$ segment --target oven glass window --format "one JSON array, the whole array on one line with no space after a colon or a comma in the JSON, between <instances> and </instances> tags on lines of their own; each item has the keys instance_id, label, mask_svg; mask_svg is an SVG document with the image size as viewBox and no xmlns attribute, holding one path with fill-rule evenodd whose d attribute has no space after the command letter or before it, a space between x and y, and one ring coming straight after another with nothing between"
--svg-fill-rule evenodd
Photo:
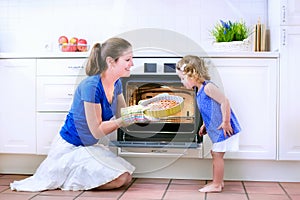
<instances>
[{"instance_id":1,"label":"oven glass window","mask_svg":"<svg viewBox=\"0 0 300 200\"><path fill-rule=\"evenodd\" d=\"M183 87L181 83L177 82L169 83L160 83L128 82L126 85L127 96L126 94L127 104L128 106L136 105L142 100L146 100L156 96L156 95L164 93L168 93L169 95L173 95L182 97L184 101L183 102L183 106L180 112L170 116L161 118L160 122L184 123L193 123L195 115L195 93L193 90L189 90Z\"/></svg>"}]
</instances>

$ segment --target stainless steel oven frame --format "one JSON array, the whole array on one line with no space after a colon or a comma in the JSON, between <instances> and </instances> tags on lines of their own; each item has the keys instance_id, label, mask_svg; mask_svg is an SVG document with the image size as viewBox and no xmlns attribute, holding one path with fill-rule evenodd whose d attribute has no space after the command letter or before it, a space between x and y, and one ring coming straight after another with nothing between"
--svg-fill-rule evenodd
<instances>
[{"instance_id":1,"label":"stainless steel oven frame","mask_svg":"<svg viewBox=\"0 0 300 200\"><path fill-rule=\"evenodd\" d=\"M132 129L130 128L122 128L117 131L116 141L112 141L110 146L116 148L119 155L123 157L175 157L198 158L202 158L202 138L199 137L198 132L202 122L195 100L195 96L192 96L194 107L194 119L193 123L180 124L168 123L158 123L146 124L143 128L143 124L134 124ZM138 102L129 102L130 96L126 87L129 82L133 84L151 84L156 83L162 85L175 85L184 88L179 78L175 72L175 68L176 62L181 58L177 57L136 57L134 60L135 67L131 74L131 76L126 78L122 78L123 90L124 96L127 104L135 104ZM132 131L140 127L142 133ZM168 126L173 128L170 132ZM139 137L145 137L143 140L139 139ZM131 133L126 133L126 132L131 129ZM165 134L168 139L163 138ZM195 91L191 92L195 95ZM133 138L137 135L137 138Z\"/></svg>"}]
</instances>

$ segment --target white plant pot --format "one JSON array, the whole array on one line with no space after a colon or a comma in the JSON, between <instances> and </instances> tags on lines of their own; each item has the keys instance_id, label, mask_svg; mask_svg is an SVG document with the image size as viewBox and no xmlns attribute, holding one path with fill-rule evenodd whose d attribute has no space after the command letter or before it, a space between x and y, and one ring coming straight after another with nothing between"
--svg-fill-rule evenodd
<instances>
[{"instance_id":1,"label":"white plant pot","mask_svg":"<svg viewBox=\"0 0 300 200\"><path fill-rule=\"evenodd\" d=\"M242 41L223 42L214 42L213 44L213 48L217 51L226 51L224 52L233 51L237 52L240 51L251 51L251 41L250 43L249 39L246 39Z\"/></svg>"}]
</instances>

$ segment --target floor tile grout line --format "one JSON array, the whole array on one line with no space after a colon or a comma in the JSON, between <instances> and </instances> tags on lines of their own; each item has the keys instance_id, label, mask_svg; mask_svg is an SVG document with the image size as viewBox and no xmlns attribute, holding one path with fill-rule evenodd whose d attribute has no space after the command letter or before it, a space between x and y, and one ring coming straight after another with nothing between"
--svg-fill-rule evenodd
<instances>
[{"instance_id":1,"label":"floor tile grout line","mask_svg":"<svg viewBox=\"0 0 300 200\"><path fill-rule=\"evenodd\" d=\"M85 191L83 191L85 190L81 191L81 193L74 197L73 200L75 200L82 195Z\"/></svg>"},{"instance_id":2,"label":"floor tile grout line","mask_svg":"<svg viewBox=\"0 0 300 200\"><path fill-rule=\"evenodd\" d=\"M247 200L250 200L246 187L244 183L244 181L241 181L245 194L246 194Z\"/></svg>"},{"instance_id":3,"label":"floor tile grout line","mask_svg":"<svg viewBox=\"0 0 300 200\"><path fill-rule=\"evenodd\" d=\"M138 178L134 178L132 182L131 180L131 182L122 193L117 199L118 200L124 195L133 184L137 179Z\"/></svg>"},{"instance_id":4,"label":"floor tile grout line","mask_svg":"<svg viewBox=\"0 0 300 200\"><path fill-rule=\"evenodd\" d=\"M39 196L40 193L37 194L29 198L28 200L30 200L38 196Z\"/></svg>"},{"instance_id":5,"label":"floor tile grout line","mask_svg":"<svg viewBox=\"0 0 300 200\"><path fill-rule=\"evenodd\" d=\"M292 199L288 193L285 189L281 184L282 183L278 182L279 185L285 193L289 199L289 200L293 200Z\"/></svg>"},{"instance_id":6,"label":"floor tile grout line","mask_svg":"<svg viewBox=\"0 0 300 200\"><path fill-rule=\"evenodd\" d=\"M162 200L163 200L170 186L173 179L170 179L168 183L167 188L166 188L164 193L161 199Z\"/></svg>"},{"instance_id":7,"label":"floor tile grout line","mask_svg":"<svg viewBox=\"0 0 300 200\"><path fill-rule=\"evenodd\" d=\"M207 199L208 194L206 192L204 195L204 200L208 200ZM205 185L208 184L208 180L205 180Z\"/></svg>"}]
</instances>

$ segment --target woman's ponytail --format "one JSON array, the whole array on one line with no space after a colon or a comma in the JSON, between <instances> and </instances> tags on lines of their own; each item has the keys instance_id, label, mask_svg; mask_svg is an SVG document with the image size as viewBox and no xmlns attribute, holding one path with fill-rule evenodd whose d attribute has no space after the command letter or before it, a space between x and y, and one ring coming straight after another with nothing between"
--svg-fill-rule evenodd
<instances>
[{"instance_id":1,"label":"woman's ponytail","mask_svg":"<svg viewBox=\"0 0 300 200\"><path fill-rule=\"evenodd\" d=\"M89 76L100 74L100 71L101 67L100 67L102 62L101 61L101 45L100 43L96 43L91 50L91 52L86 65L86 74Z\"/></svg>"}]
</instances>

